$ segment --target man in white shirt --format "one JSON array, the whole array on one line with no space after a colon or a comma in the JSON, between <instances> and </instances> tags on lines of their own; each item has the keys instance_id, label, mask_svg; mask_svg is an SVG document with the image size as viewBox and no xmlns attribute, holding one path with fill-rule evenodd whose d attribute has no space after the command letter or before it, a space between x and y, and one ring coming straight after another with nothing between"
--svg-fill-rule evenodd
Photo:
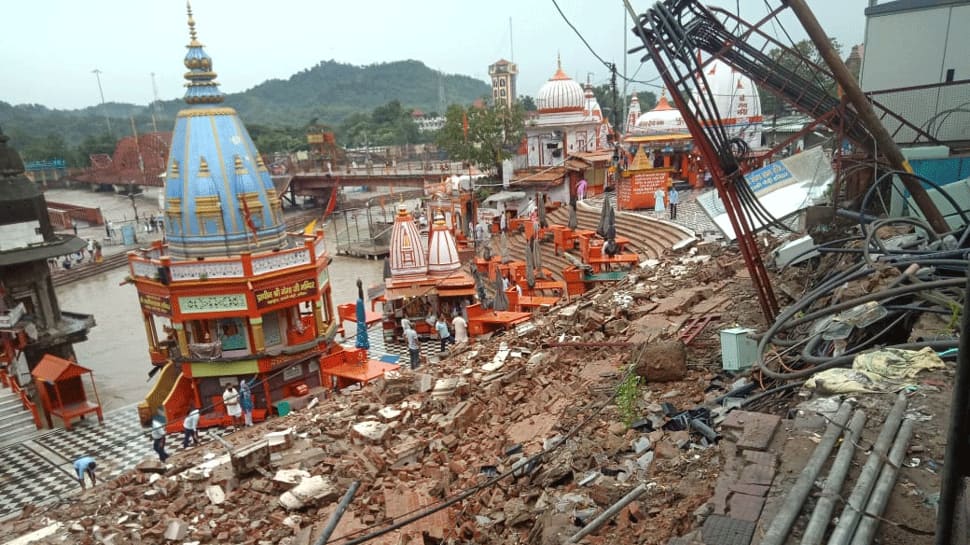
<instances>
[{"instance_id":1,"label":"man in white shirt","mask_svg":"<svg viewBox=\"0 0 970 545\"><path fill-rule=\"evenodd\" d=\"M405 340L406 339L409 352L411 369L415 369L419 366L420 350L420 345L417 332L413 328L409 328L404 331Z\"/></svg>"},{"instance_id":2,"label":"man in white shirt","mask_svg":"<svg viewBox=\"0 0 970 545\"><path fill-rule=\"evenodd\" d=\"M238 425L242 415L242 411L240 403L238 391L234 388L232 384L228 383L222 397L227 414L232 418L232 425Z\"/></svg>"},{"instance_id":3,"label":"man in white shirt","mask_svg":"<svg viewBox=\"0 0 970 545\"><path fill-rule=\"evenodd\" d=\"M456 314L452 321L452 323L454 330L455 343L464 343L468 342L467 327L467 323L461 314Z\"/></svg>"},{"instance_id":4,"label":"man in white shirt","mask_svg":"<svg viewBox=\"0 0 970 545\"><path fill-rule=\"evenodd\" d=\"M184 434L183 439L183 448L188 448L190 440L190 438L194 446L199 444L198 424L200 417L200 411L195 407L190 405L188 414L183 421L183 430Z\"/></svg>"}]
</instances>

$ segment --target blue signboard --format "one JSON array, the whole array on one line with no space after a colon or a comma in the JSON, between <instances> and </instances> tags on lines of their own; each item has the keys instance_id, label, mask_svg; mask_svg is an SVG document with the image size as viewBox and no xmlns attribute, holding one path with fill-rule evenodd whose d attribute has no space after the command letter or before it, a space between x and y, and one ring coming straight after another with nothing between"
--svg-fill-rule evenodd
<instances>
[{"instance_id":1,"label":"blue signboard","mask_svg":"<svg viewBox=\"0 0 970 545\"><path fill-rule=\"evenodd\" d=\"M774 186L786 185L796 180L787 167L781 162L776 162L751 172L745 174L745 178L753 192L756 194L760 194L770 189Z\"/></svg>"},{"instance_id":2,"label":"blue signboard","mask_svg":"<svg viewBox=\"0 0 970 545\"><path fill-rule=\"evenodd\" d=\"M50 159L52 160L32 161L25 163L25 170L28 171L53 170L60 169L66 169L66 161L62 159Z\"/></svg>"}]
</instances>

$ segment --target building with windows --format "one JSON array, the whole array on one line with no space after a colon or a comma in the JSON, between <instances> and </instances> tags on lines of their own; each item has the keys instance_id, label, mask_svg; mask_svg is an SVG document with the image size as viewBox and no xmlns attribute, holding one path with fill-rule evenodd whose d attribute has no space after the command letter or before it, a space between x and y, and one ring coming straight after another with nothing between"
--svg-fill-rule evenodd
<instances>
[{"instance_id":1,"label":"building with windows","mask_svg":"<svg viewBox=\"0 0 970 545\"><path fill-rule=\"evenodd\" d=\"M546 167L564 164L566 158L574 153L589 152L608 149L607 137L610 130L609 123L603 115L590 84L585 88L563 71L560 63L555 73L539 90L536 96L537 113L527 121L525 130L527 139L528 167Z\"/></svg>"},{"instance_id":2,"label":"building with windows","mask_svg":"<svg viewBox=\"0 0 970 545\"><path fill-rule=\"evenodd\" d=\"M152 364L160 368L155 385L139 408L144 421L162 406L174 430L191 405L202 408L201 426L231 424L220 398L226 384L251 383L256 417L299 404L327 389L356 381L366 381L383 373L383 364L368 360L366 350L348 350L333 342L339 324L332 309L328 254L322 230L287 233L280 200L264 162L235 110L224 105L210 58L198 40L190 8L188 21L191 39L185 59L187 87L186 108L178 112L165 172L165 243L156 243L150 248L129 254L130 281L137 289Z\"/></svg>"},{"instance_id":3,"label":"building with windows","mask_svg":"<svg viewBox=\"0 0 970 545\"><path fill-rule=\"evenodd\" d=\"M501 59L488 67L489 73L492 83L492 87L493 103L497 105L502 104L510 108L517 98L516 91L516 78L518 71L517 65L504 59Z\"/></svg>"}]
</instances>

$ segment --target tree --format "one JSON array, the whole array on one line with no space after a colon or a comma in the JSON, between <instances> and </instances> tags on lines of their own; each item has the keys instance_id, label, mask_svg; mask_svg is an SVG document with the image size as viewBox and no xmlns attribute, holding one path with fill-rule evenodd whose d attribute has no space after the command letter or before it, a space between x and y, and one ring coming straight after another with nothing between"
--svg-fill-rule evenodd
<instances>
[{"instance_id":1,"label":"tree","mask_svg":"<svg viewBox=\"0 0 970 545\"><path fill-rule=\"evenodd\" d=\"M438 133L437 144L448 153L451 158L469 162L486 171L501 173L501 162L512 157L522 138L524 131L524 110L521 104L517 103L510 108L501 105L488 107L471 107L467 108L457 105L450 106L447 111L445 125Z\"/></svg>"},{"instance_id":2,"label":"tree","mask_svg":"<svg viewBox=\"0 0 970 545\"><path fill-rule=\"evenodd\" d=\"M533 97L529 95L522 95L518 100L522 107L524 111L529 112L538 110Z\"/></svg>"},{"instance_id":3,"label":"tree","mask_svg":"<svg viewBox=\"0 0 970 545\"><path fill-rule=\"evenodd\" d=\"M801 58L805 58L817 65L825 67L825 63L814 43L807 39L796 43L790 50L784 50L777 48L770 50L768 54L774 62L795 73L800 77L821 87L832 96L837 96L837 84L832 78L820 74L809 65L803 62ZM758 86L762 112L771 115L782 114L788 107L784 100L778 97L770 91ZM841 45L836 38L829 38L831 44L837 53L841 53Z\"/></svg>"}]
</instances>

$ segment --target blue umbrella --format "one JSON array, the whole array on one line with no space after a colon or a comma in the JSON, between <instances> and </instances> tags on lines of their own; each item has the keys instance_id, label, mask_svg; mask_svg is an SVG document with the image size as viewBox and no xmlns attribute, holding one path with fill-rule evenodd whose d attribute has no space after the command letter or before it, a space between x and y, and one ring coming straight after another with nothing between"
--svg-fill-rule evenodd
<instances>
[{"instance_id":1,"label":"blue umbrella","mask_svg":"<svg viewBox=\"0 0 970 545\"><path fill-rule=\"evenodd\" d=\"M357 282L358 294L358 298L356 302L356 341L355 346L359 349L369 350L370 347L367 329L366 314L362 285L362 281L358 278Z\"/></svg>"}]
</instances>

